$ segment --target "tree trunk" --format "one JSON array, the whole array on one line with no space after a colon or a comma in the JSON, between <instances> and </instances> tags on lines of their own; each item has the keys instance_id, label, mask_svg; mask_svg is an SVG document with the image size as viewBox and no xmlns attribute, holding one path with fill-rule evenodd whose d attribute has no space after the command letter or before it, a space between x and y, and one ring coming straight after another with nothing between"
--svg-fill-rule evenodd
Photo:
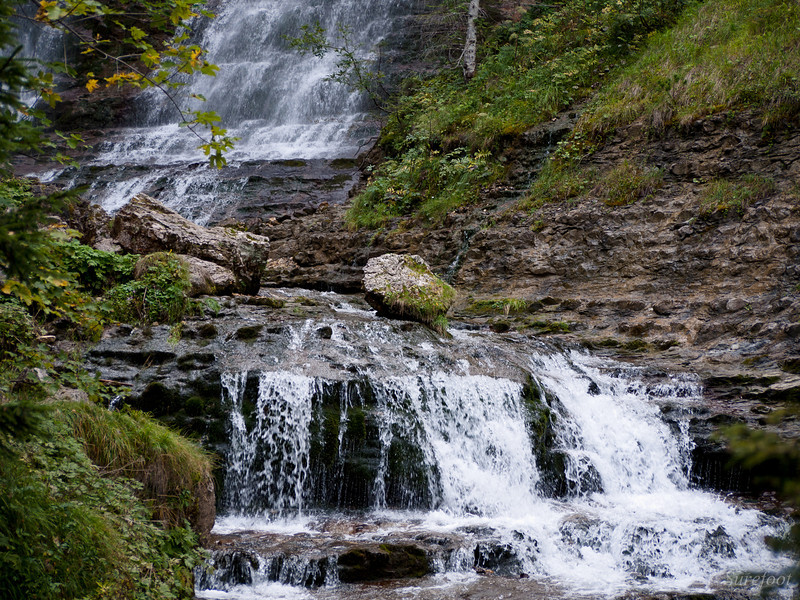
<instances>
[{"instance_id":1,"label":"tree trunk","mask_svg":"<svg viewBox=\"0 0 800 600\"><path fill-rule=\"evenodd\" d=\"M476 68L477 52L477 36L475 23L479 15L480 8L480 4L479 0L470 0L468 15L466 39L464 50L464 64L463 71L465 79L469 80L474 76Z\"/></svg>"}]
</instances>

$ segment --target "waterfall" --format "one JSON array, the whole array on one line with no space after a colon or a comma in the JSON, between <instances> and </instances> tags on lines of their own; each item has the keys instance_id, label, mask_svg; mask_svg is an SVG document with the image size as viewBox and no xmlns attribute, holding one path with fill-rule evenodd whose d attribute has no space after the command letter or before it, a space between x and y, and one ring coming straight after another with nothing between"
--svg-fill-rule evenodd
<instances>
[{"instance_id":1,"label":"waterfall","mask_svg":"<svg viewBox=\"0 0 800 600\"><path fill-rule=\"evenodd\" d=\"M366 96L354 87L328 79L337 69L337 57L333 51L321 58L292 49L288 39L300 35L302 26L320 23L332 44L341 45L340 31L346 32L349 47L364 64L378 66L383 52L381 43L415 4L415 0L231 0L217 4L217 17L211 21L199 16L191 25L194 42L208 50L208 60L220 67L217 76L191 78L175 92L177 101L192 110L216 111L230 136L237 138L234 149L226 155L231 166L218 173L209 169L199 148L201 141L183 126L173 104L158 89L147 90L134 100L128 124L122 128L105 132L95 145L87 166L91 171L68 169L39 173L39 178L71 185L89 185L85 196L113 213L137 193L145 192L202 225L253 191L247 185L254 181L288 179L297 189L286 189L285 198L305 194L304 181L331 177L338 186L337 172L321 174L308 162L319 159L354 158L377 134L377 124ZM262 173L260 164L277 161L284 169Z\"/></svg>"},{"instance_id":2,"label":"waterfall","mask_svg":"<svg viewBox=\"0 0 800 600\"><path fill-rule=\"evenodd\" d=\"M336 560L348 544L433 539L440 545L428 550L443 587L475 577L473 567L558 585L566 593L608 598L632 590L710 590L723 585L734 572L779 570L787 561L772 554L762 539L786 531L783 521L690 486L691 444L687 422L703 391L693 376L677 376L657 386L643 382L636 370L578 353L544 352L461 333L441 347L422 342L413 350L394 333L370 324L360 331L344 323L328 323L345 355L351 354L350 379L325 378L313 365L313 333L319 322L294 328L282 369L227 374L222 378L232 440L226 462L225 503L215 531L232 534L250 528L275 541L271 549L250 554L245 578L233 576L230 552L216 555L217 575L200 584L201 597L216 598L214 588L237 597L308 597L296 585L337 587ZM359 342L374 356L383 356L380 367L364 364L353 350ZM678 405L678 420L665 421L660 405ZM528 377L504 377L514 361ZM330 537L338 527L365 533ZM383 353L381 342L395 348L395 354ZM533 598L524 590L511 598ZM448 353L450 369L442 367ZM334 590L324 597L339 598Z\"/></svg>"}]
</instances>

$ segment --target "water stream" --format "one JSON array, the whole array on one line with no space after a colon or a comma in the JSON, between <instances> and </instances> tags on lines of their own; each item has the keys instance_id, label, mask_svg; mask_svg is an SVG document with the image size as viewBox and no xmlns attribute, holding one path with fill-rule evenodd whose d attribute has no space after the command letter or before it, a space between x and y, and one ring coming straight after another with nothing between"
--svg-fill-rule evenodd
<instances>
[{"instance_id":1,"label":"water stream","mask_svg":"<svg viewBox=\"0 0 800 600\"><path fill-rule=\"evenodd\" d=\"M295 328L282 360L256 372L229 372L223 376L224 400L229 412L230 445L226 456L224 502L215 530L225 548L214 553L215 573L198 577L201 598L615 598L626 593L739 591L744 598L754 590L729 585L740 572L778 572L787 561L768 550L763 538L786 530L783 521L690 485L692 442L688 422L702 395L692 376L673 377L659 384L647 383L635 369L573 351L565 352L485 333L455 332L454 339L417 344L372 316L357 322L311 320ZM348 565L355 553L381 553L380 548L419 548L432 572L429 576L384 584L354 583ZM332 343L345 359L333 367L351 377L323 375L316 364L319 327L330 327ZM373 355L381 364L372 366L353 347Z\"/></svg>"}]
</instances>

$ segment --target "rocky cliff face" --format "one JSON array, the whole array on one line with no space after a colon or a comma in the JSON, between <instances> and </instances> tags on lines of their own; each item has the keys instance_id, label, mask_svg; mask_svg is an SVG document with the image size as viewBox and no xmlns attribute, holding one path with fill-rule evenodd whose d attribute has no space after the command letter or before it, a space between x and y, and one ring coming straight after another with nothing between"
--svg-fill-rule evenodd
<instances>
[{"instance_id":1,"label":"rocky cliff face","mask_svg":"<svg viewBox=\"0 0 800 600\"><path fill-rule=\"evenodd\" d=\"M629 127L593 156L588 166L604 171L624 160L645 162L662 170L665 184L650 199L619 207L609 207L591 194L577 201L546 205L532 215L514 206L547 150L575 120L567 116L525 136L507 152L511 165L508 185L487 191L481 204L450 213L440 227L428 228L407 223L382 231L348 230L341 207L327 207L317 213L256 227L273 241L267 277L271 284L351 291L359 290L362 267L369 258L391 251L420 254L461 293L451 317L504 331L509 329L582 343L599 350L675 370L694 370L704 375L709 397L733 399L744 397L766 403L797 400L800 383L797 366L800 349L800 271L797 265L800 248L800 137L797 130L765 131L756 115L744 114L732 117L714 116L651 139L637 124ZM774 183L766 197L726 212L709 210L703 199L704 186L717 179L745 175L763 176Z\"/></svg>"}]
</instances>

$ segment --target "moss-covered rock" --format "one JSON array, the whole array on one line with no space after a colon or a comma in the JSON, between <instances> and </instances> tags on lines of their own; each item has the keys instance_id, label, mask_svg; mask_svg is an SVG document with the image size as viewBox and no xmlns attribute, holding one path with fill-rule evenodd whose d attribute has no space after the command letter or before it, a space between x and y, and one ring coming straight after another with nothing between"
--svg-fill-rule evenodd
<instances>
[{"instance_id":1,"label":"moss-covered rock","mask_svg":"<svg viewBox=\"0 0 800 600\"><path fill-rule=\"evenodd\" d=\"M431 271L430 267L421 257L414 255L385 254L369 260L364 270L364 284L367 302L382 316L418 321L442 332L446 326L445 316L455 297L454 289Z\"/></svg>"}]
</instances>

